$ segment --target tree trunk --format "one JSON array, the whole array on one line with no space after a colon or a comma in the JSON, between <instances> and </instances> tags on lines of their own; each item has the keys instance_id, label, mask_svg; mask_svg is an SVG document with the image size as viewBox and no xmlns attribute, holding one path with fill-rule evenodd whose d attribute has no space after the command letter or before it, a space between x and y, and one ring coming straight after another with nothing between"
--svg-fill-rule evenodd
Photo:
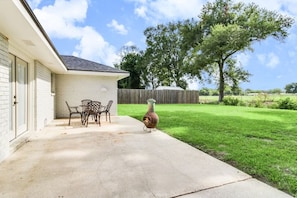
<instances>
[{"instance_id":1,"label":"tree trunk","mask_svg":"<svg viewBox=\"0 0 297 198\"><path fill-rule=\"evenodd\" d=\"M224 63L223 61L219 61L219 101L217 102L222 102L224 97L224 76L223 69Z\"/></svg>"}]
</instances>

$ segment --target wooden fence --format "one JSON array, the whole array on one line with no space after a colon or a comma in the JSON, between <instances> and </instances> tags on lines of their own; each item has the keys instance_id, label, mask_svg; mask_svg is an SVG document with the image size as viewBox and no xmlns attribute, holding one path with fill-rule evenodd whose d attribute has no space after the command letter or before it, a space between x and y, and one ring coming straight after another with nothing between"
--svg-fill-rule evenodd
<instances>
[{"instance_id":1,"label":"wooden fence","mask_svg":"<svg viewBox=\"0 0 297 198\"><path fill-rule=\"evenodd\" d=\"M118 89L118 104L146 104L147 99L152 98L156 100L156 103L161 104L176 104L189 103L187 104L194 103L198 103L199 101L199 96L198 91L186 90L154 90L134 89Z\"/></svg>"}]
</instances>

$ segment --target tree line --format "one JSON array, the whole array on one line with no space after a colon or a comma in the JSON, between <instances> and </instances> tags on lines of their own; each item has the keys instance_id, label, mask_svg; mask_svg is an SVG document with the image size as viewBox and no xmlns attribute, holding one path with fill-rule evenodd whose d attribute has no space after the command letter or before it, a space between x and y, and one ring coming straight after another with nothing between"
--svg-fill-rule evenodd
<instances>
[{"instance_id":1,"label":"tree line","mask_svg":"<svg viewBox=\"0 0 297 198\"><path fill-rule=\"evenodd\" d=\"M288 85L289 87L293 84L297 84L297 83L291 83L286 86L285 90L278 88L271 89L267 90L256 90L248 88L244 90L242 89L239 90L239 92L231 92L233 91L229 88L225 88L224 93L225 95L229 95L235 96L239 95L258 94L263 94L261 93L270 94L279 94L283 93L296 94L297 92L297 86L293 89L287 89ZM215 89L206 87L202 87L199 91L199 95L202 96L218 96L219 94L219 93L218 89Z\"/></svg>"},{"instance_id":2,"label":"tree line","mask_svg":"<svg viewBox=\"0 0 297 198\"><path fill-rule=\"evenodd\" d=\"M197 18L190 19L162 24L146 28L144 32L146 39L146 50L139 50L136 46L124 47L121 52L121 62L115 65L116 67L130 72L130 77L119 81L118 88L149 88L154 89L159 86L178 86L186 89L188 85L188 81L194 79L215 83L218 88L219 103L223 100L226 88L230 89L234 93L240 92L240 82L249 82L250 73L237 63L234 54L248 50L253 50L252 46L255 42L259 42L271 37L283 42L288 35L288 29L292 26L294 22L293 18L260 7L254 3L245 4L244 2L235 3L231 0L217 0L205 4Z\"/></svg>"}]
</instances>

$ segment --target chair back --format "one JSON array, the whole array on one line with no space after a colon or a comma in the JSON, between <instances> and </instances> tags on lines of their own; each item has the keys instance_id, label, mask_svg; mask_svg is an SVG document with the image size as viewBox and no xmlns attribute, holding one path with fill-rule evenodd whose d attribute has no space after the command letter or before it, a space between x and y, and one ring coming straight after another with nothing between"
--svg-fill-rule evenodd
<instances>
[{"instance_id":1,"label":"chair back","mask_svg":"<svg viewBox=\"0 0 297 198\"><path fill-rule=\"evenodd\" d=\"M91 110L95 113L101 112L100 111L101 105L101 102L97 101L92 101L91 104Z\"/></svg>"},{"instance_id":2,"label":"chair back","mask_svg":"<svg viewBox=\"0 0 297 198\"><path fill-rule=\"evenodd\" d=\"M65 102L70 113L71 113L71 109L67 101L65 101Z\"/></svg>"},{"instance_id":3,"label":"chair back","mask_svg":"<svg viewBox=\"0 0 297 198\"><path fill-rule=\"evenodd\" d=\"M109 100L108 105L107 103L106 110L105 111L109 112L111 107L113 103L113 100Z\"/></svg>"},{"instance_id":4,"label":"chair back","mask_svg":"<svg viewBox=\"0 0 297 198\"><path fill-rule=\"evenodd\" d=\"M82 106L82 110L84 113L87 109L88 111L88 108L91 106L92 100L88 99L84 99L82 100L81 101Z\"/></svg>"}]
</instances>

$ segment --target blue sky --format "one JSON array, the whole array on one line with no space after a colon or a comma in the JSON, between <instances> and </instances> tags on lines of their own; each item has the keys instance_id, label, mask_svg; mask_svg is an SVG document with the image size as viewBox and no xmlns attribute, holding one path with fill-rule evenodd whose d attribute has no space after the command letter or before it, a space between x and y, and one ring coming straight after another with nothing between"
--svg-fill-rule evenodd
<instances>
[{"instance_id":1,"label":"blue sky","mask_svg":"<svg viewBox=\"0 0 297 198\"><path fill-rule=\"evenodd\" d=\"M141 49L145 49L145 38L143 33L146 28L161 23L191 18L196 18L206 0L27 0L38 19L51 39L56 48L61 55L72 55L94 61L111 66L115 63L119 61L119 52L124 45L135 45ZM240 85L243 89L247 88L261 90L267 90L277 88L284 89L285 85L297 81L297 26L295 25L289 30L290 36L282 43L271 38L252 45L254 51L237 54L237 58L240 64L252 74L248 83L243 83ZM269 0L269 4L267 0L244 0L245 3L253 2L261 7L293 17L296 21L297 11L297 0ZM210 85L200 85L196 81L189 86L189 89L198 89L204 86L212 86Z\"/></svg>"}]
</instances>

